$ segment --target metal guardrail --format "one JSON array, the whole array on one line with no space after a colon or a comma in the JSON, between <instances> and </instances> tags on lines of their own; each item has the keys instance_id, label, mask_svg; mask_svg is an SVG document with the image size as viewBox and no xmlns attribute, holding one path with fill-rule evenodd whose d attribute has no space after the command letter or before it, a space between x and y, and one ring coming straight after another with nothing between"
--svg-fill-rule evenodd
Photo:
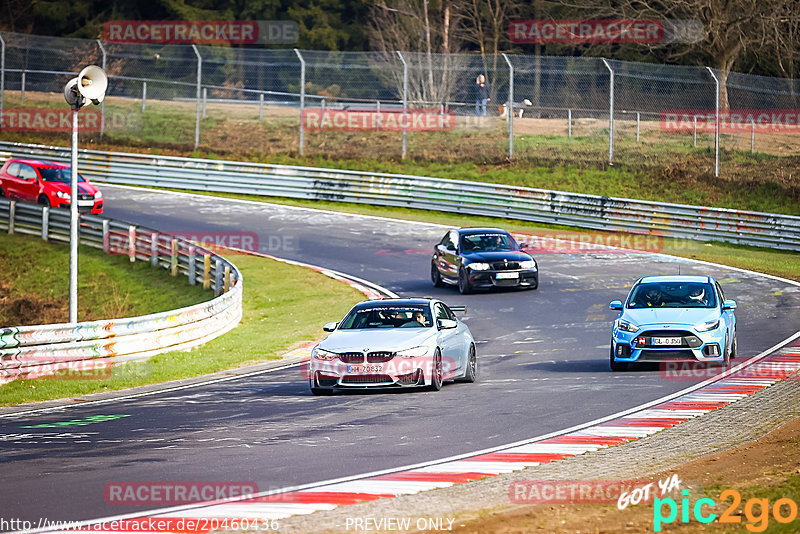
<instances>
[{"instance_id":1,"label":"metal guardrail","mask_svg":"<svg viewBox=\"0 0 800 534\"><path fill-rule=\"evenodd\" d=\"M800 250L800 217L776 214L598 196L496 184L405 175L266 164L82 150L80 154L81 172L95 182L174 188L189 190L235 193L393 206L506 218L583 228L732 243L796 251ZM40 157L66 162L70 156L67 148L0 142L0 157Z\"/></svg>"},{"instance_id":2,"label":"metal guardrail","mask_svg":"<svg viewBox=\"0 0 800 534\"><path fill-rule=\"evenodd\" d=\"M209 301L188 307L139 317L81 322L76 325L60 324L0 328L0 384L22 377L31 378L53 374L87 376L121 362L145 359L159 353L176 350L184 350L207 342L234 328L242 317L242 277L235 265L211 251L182 239L161 234L156 231L97 216L82 215L79 232L81 244L103 249L108 253L126 254L132 261L146 261L169 270L174 275L182 274L188 278L190 284L202 284L215 292L216 297ZM38 236L45 240L68 242L70 218L67 210L0 199L0 231Z\"/></svg>"}]
</instances>

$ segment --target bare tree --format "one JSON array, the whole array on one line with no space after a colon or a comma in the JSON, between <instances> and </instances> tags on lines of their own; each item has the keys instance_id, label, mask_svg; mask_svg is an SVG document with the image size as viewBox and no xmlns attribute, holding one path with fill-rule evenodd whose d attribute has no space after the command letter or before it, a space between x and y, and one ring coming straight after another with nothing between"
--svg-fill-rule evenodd
<instances>
[{"instance_id":1,"label":"bare tree","mask_svg":"<svg viewBox=\"0 0 800 534\"><path fill-rule=\"evenodd\" d=\"M800 6L796 0L587 0L579 2L575 0L561 0L561 5L593 18L697 20L703 24L705 35L702 40L681 45L671 44L653 44L649 46L665 50L667 59L676 60L691 58L696 64L712 66L717 69L720 82L720 105L722 109L729 109L727 86L728 73L747 55L757 56L761 54L774 55L781 70L786 76L797 76L795 61L798 56L798 48L800 33Z\"/></svg>"},{"instance_id":2,"label":"bare tree","mask_svg":"<svg viewBox=\"0 0 800 534\"><path fill-rule=\"evenodd\" d=\"M408 52L403 56L409 64L409 100L427 105L446 102L451 99L455 89L455 77L448 75L457 65L458 61L453 54L460 49L458 38L454 38L453 32L458 26L458 18L453 16L452 0L386 0L372 6L369 21L369 39L373 48L385 52L385 61L396 61L395 51ZM400 88L402 81L402 72L392 70L383 72Z\"/></svg>"}]
</instances>

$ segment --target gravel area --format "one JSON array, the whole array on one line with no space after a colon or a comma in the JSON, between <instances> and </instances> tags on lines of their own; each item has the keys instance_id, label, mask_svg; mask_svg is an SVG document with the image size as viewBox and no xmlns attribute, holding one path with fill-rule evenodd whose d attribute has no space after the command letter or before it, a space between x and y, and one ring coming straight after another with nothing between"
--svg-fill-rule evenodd
<instances>
[{"instance_id":1,"label":"gravel area","mask_svg":"<svg viewBox=\"0 0 800 534\"><path fill-rule=\"evenodd\" d=\"M440 521L444 531L453 519L452 528L456 528L465 521L514 507L509 498L509 485L514 481L543 480L633 479L673 468L691 460L754 440L800 415L800 376L793 376L750 396L717 410L635 441L508 474L412 495L341 507L332 510L280 520L280 533L365 531L354 527L356 519L410 518L412 527L423 520Z\"/></svg>"}]
</instances>

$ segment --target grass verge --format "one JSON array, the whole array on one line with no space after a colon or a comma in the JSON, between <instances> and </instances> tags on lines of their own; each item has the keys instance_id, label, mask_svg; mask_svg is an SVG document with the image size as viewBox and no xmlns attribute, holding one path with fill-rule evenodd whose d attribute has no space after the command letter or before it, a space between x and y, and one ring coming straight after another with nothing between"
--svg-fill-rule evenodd
<instances>
[{"instance_id":1,"label":"grass verge","mask_svg":"<svg viewBox=\"0 0 800 534\"><path fill-rule=\"evenodd\" d=\"M164 269L152 269L149 264L139 262L131 264L127 256L106 254L98 249L81 246L78 253L79 317L80 321L128 317L160 312L196 304L210 299L214 295L198 286L191 286L182 278L173 278ZM46 242L33 236L0 234L0 326L16 326L68 322L68 294L69 251L67 245Z\"/></svg>"},{"instance_id":2,"label":"grass verge","mask_svg":"<svg viewBox=\"0 0 800 534\"><path fill-rule=\"evenodd\" d=\"M348 286L308 269L254 256L233 256L233 261L242 272L244 279L243 320L237 328L205 345L186 352L174 352L158 355L146 361L113 367L111 376L100 380L60 379L19 380L0 386L0 405L11 405L120 389L197 376L275 358L290 348L318 339L321 335L321 325L331 320L338 320L356 302L364 298L362 294ZM155 276L154 271L147 270L151 276Z\"/></svg>"}]
</instances>

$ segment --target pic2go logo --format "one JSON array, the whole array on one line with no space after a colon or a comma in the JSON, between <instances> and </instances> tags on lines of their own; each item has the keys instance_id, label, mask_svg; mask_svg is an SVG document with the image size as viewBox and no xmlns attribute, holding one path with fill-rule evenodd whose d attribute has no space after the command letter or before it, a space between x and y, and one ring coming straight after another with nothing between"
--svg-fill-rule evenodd
<instances>
[{"instance_id":1,"label":"pic2go logo","mask_svg":"<svg viewBox=\"0 0 800 534\"><path fill-rule=\"evenodd\" d=\"M663 525L675 522L680 511L681 516L680 521L685 524L691 521L690 512L693 516L695 521L705 524L713 522L718 516L709 510L716 507L717 503L711 498L700 498L692 505L688 497L689 489L684 489L680 505L672 498L661 499L657 497L654 501L653 522L653 532L661 532ZM768 498L751 498L744 503L744 515L747 522L745 526L749 532L762 532L767 529L771 515L778 523L785 524L790 523L796 519L798 513L797 504L791 498L783 498L776 500L771 506ZM719 516L719 523L742 524L742 517L736 513L742 501L741 494L737 490L729 489L720 493L720 501L726 501L729 497L732 502Z\"/></svg>"}]
</instances>

